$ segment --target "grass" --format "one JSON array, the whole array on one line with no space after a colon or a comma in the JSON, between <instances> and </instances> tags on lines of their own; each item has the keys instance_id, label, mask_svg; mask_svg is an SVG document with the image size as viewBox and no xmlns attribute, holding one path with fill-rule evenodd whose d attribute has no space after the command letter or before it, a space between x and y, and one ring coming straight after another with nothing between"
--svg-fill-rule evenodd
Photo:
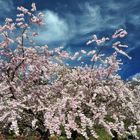
<instances>
[{"instance_id":1,"label":"grass","mask_svg":"<svg viewBox=\"0 0 140 140\"><path fill-rule=\"evenodd\" d=\"M15 137L15 135L10 135L6 137L8 138L4 139L3 135L0 134L0 140L41 140L41 139L33 134L27 137ZM112 140L111 136L106 133L108 132L105 132L105 129L100 127L97 127L95 131L96 131L99 137L97 140ZM59 136L61 137L53 136L52 136L48 139L51 140L69 140L64 136ZM85 140L83 138L79 136L79 137L76 138L76 140ZM138 132L138 136L140 137L140 129ZM89 140L96 140L94 138L90 138ZM119 140L127 140L123 138L121 139L121 138Z\"/></svg>"},{"instance_id":2,"label":"grass","mask_svg":"<svg viewBox=\"0 0 140 140\"><path fill-rule=\"evenodd\" d=\"M107 133L106 133L104 128L102 128L98 127L97 129L96 127L96 131L99 137L98 140L111 140L111 136Z\"/></svg>"}]
</instances>

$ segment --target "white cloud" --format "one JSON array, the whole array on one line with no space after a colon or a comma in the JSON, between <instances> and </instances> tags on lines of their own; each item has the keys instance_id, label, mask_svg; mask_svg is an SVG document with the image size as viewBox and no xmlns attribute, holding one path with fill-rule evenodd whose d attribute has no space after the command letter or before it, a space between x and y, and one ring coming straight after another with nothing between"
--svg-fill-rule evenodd
<instances>
[{"instance_id":1,"label":"white cloud","mask_svg":"<svg viewBox=\"0 0 140 140\"><path fill-rule=\"evenodd\" d=\"M98 30L102 28L104 23L103 17L102 16L100 12L100 7L97 5L93 6L88 3L86 3L86 4L83 8L84 12L83 15L79 15L78 18L80 24L79 25L79 30L80 34L86 34L91 32L92 31Z\"/></svg>"},{"instance_id":2,"label":"white cloud","mask_svg":"<svg viewBox=\"0 0 140 140\"><path fill-rule=\"evenodd\" d=\"M101 14L101 10L99 5L90 5L89 3L85 3L85 5L82 5L81 8L83 11L82 13L78 15L74 15L69 13L66 13L65 17L66 17L65 19L61 17L56 13L52 11L48 10L45 11L45 20L46 24L45 27L43 27L41 31L41 37L40 35L39 39L49 42L58 41L62 41L66 42L71 40L72 39L76 42L82 41L82 39L85 41L84 37L79 39L77 39L77 36L80 35L85 35L88 33L90 33L96 31L100 31L103 29L110 28L117 29L118 26L124 23L124 20L119 20L114 17L110 15L109 15L105 17ZM114 23L112 26L112 22L114 21Z\"/></svg>"},{"instance_id":3,"label":"white cloud","mask_svg":"<svg viewBox=\"0 0 140 140\"><path fill-rule=\"evenodd\" d=\"M79 17L81 23L80 24L80 32L84 34L96 31L102 31L104 29L113 29L115 30L119 28L119 26L124 25L125 21L125 18L120 17L119 14L117 17L117 15L115 16L111 14L112 13L106 14L102 13L103 11L101 11L101 5L95 5L87 3L86 3L84 7L83 6L83 10L85 9L84 13L83 15ZM107 11L107 6L105 10L104 8L104 13L105 12ZM112 8L112 5L111 6Z\"/></svg>"},{"instance_id":4,"label":"white cloud","mask_svg":"<svg viewBox=\"0 0 140 140\"><path fill-rule=\"evenodd\" d=\"M134 81L140 81L140 73L137 73L133 75L128 78Z\"/></svg>"},{"instance_id":5,"label":"white cloud","mask_svg":"<svg viewBox=\"0 0 140 140\"><path fill-rule=\"evenodd\" d=\"M136 26L139 26L140 24L140 13L139 15L135 14L137 15L131 14L130 14L128 18L129 22L132 24Z\"/></svg>"},{"instance_id":6,"label":"white cloud","mask_svg":"<svg viewBox=\"0 0 140 140\"><path fill-rule=\"evenodd\" d=\"M61 41L65 41L63 40L67 41L70 37L69 32L69 28L67 22L62 18L60 18L58 14L49 10L48 10L44 12L45 16L45 26L43 26L43 27L40 32L41 32L41 34L39 38L39 39L44 40L48 41L46 42Z\"/></svg>"},{"instance_id":7,"label":"white cloud","mask_svg":"<svg viewBox=\"0 0 140 140\"><path fill-rule=\"evenodd\" d=\"M14 8L12 0L0 0L0 17L4 17L7 16L7 13L11 12Z\"/></svg>"}]
</instances>

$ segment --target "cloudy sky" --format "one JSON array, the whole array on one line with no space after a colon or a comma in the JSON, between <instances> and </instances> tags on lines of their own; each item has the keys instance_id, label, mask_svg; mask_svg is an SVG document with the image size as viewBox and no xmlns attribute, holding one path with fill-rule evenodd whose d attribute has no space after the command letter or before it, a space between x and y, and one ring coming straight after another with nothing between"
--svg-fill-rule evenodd
<instances>
[{"instance_id":1,"label":"cloudy sky","mask_svg":"<svg viewBox=\"0 0 140 140\"><path fill-rule=\"evenodd\" d=\"M105 35L110 36L114 33L114 31L120 28L123 28L127 30L129 34L125 41L128 46L127 52L132 58L132 60L128 60L127 58L122 57L124 64L120 72L121 76L125 79L135 74L140 72L140 9L140 0L0 0L0 23L6 17L14 17L16 11L16 7L22 5L29 8L32 2L35 2L39 11L43 11L45 14L45 20L47 24L41 29L37 29L41 32L41 36L39 38L40 41L46 43L51 47L56 47L62 45L66 47L69 51L74 52L80 49L91 49L90 47L86 46L86 42L94 33L101 37ZM110 52L105 52L108 53Z\"/></svg>"}]
</instances>

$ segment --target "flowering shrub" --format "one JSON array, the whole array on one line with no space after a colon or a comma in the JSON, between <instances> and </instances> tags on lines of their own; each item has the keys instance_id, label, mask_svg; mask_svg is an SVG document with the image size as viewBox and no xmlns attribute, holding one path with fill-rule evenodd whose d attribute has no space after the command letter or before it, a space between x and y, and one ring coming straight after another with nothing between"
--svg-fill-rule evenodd
<instances>
[{"instance_id":1,"label":"flowering shrub","mask_svg":"<svg viewBox=\"0 0 140 140\"><path fill-rule=\"evenodd\" d=\"M17 135L22 135L23 133L27 133L27 129L38 131L44 138L54 134L60 136L64 132L67 138L71 138L74 132L80 134L87 139L91 137L97 138L98 136L94 127L101 126L113 137L112 131L116 131L119 136L125 136L129 133L136 135L136 132L140 114L136 113L138 109L136 106L134 92L117 74L121 61L117 59L118 53L122 54L131 59L122 49L128 47L127 45L123 45L120 41L114 42L112 46L114 50L113 54L107 57L106 58L102 52L106 45L106 41L112 40L124 37L128 34L126 31L122 29L116 31L111 38L105 37L98 39L95 34L89 42L88 40L87 45L95 42L98 46L97 49L89 51L82 50L72 55L60 47L50 50L47 45L42 46L36 45L33 38L39 34L33 30L35 25L43 25L43 13L37 13L35 4L33 2L31 11L21 6L17 8L20 12L17 16L16 21L7 18L4 25L0 27L1 42L0 43L0 90L0 109L1 113L0 118L1 125L0 126L2 131L5 127L8 131L12 131ZM73 68L66 65L63 60L67 59L72 60L80 60L81 58L86 56L91 57L91 66L80 66ZM131 122L130 124L126 123L127 121Z\"/></svg>"}]
</instances>

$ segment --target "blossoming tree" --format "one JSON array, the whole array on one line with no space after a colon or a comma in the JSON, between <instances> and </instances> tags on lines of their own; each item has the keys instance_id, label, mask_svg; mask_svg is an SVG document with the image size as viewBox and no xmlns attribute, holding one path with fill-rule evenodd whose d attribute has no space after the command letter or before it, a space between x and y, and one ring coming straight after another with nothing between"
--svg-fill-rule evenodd
<instances>
[{"instance_id":1,"label":"blossoming tree","mask_svg":"<svg viewBox=\"0 0 140 140\"><path fill-rule=\"evenodd\" d=\"M65 135L69 139L73 136L75 132L87 139L90 137L99 138L95 128L99 126L103 127L113 138L112 132L115 131L120 136L125 136L129 133L136 135L137 128L139 120L139 117L137 113L137 108L134 103L135 97L132 90L129 87L117 74L121 61L117 59L118 53L122 54L131 59L122 49L128 47L127 45L123 45L120 41L116 41L113 39L124 38L128 33L122 29L116 31L110 38L106 37L100 38L99 40L95 34L92 39L87 42L87 46L92 43L97 43L98 48L90 51L82 50L72 55L60 47L50 50L47 45L41 46L35 44L34 39L38 34L35 30L35 26L39 26L43 25L43 14L36 11L35 3L33 3L31 11L21 6L17 8L19 12L15 21L11 19L7 18L4 25L0 26L0 74L0 122L1 132L7 128L8 132L12 131L17 135L22 135L28 133L27 128L31 131L36 131L40 133L43 139L47 139L51 135ZM86 56L91 57L91 65L80 66L72 68L72 67L66 65L63 60L67 59L72 60L80 60L81 58ZM106 57L102 53L105 47L105 43L110 40L114 41L112 48L115 51L110 56Z\"/></svg>"}]
</instances>

